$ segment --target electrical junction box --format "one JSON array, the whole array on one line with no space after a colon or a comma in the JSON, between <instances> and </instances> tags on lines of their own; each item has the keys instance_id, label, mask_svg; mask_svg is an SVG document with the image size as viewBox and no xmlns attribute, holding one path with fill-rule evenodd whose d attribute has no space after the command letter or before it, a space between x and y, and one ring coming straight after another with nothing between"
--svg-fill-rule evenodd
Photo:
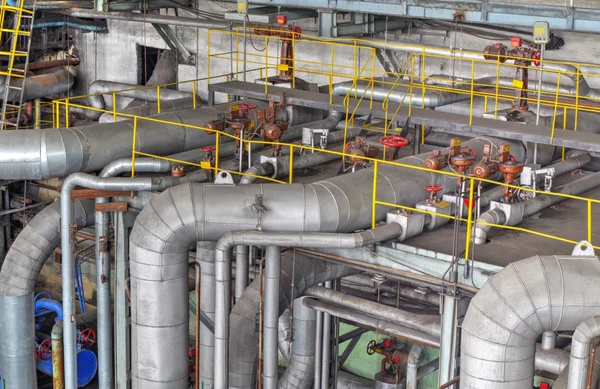
<instances>
[{"instance_id":1,"label":"electrical junction box","mask_svg":"<svg viewBox=\"0 0 600 389\"><path fill-rule=\"evenodd\" d=\"M550 41L550 28L548 22L535 22L533 26L534 43L539 44L548 44Z\"/></svg>"},{"instance_id":2,"label":"electrical junction box","mask_svg":"<svg viewBox=\"0 0 600 389\"><path fill-rule=\"evenodd\" d=\"M248 0L237 0L237 14L241 16L247 16L248 10Z\"/></svg>"}]
</instances>

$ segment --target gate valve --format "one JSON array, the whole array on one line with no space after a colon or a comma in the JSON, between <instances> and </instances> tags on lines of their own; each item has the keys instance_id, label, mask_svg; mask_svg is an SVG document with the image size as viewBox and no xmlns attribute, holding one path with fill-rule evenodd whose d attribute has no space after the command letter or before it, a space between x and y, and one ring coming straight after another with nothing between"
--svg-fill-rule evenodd
<instances>
[{"instance_id":1,"label":"gate valve","mask_svg":"<svg viewBox=\"0 0 600 389\"><path fill-rule=\"evenodd\" d=\"M425 167L432 170L441 170L447 166L447 160L446 155L442 154L440 150L434 150L429 157L425 159L424 164Z\"/></svg>"},{"instance_id":2,"label":"gate valve","mask_svg":"<svg viewBox=\"0 0 600 389\"><path fill-rule=\"evenodd\" d=\"M360 157L374 158L378 155L379 151L376 147L370 147L364 137L358 137L353 141L347 143L344 149L344 154L349 158L351 163L354 164L361 162L366 162Z\"/></svg>"},{"instance_id":3,"label":"gate valve","mask_svg":"<svg viewBox=\"0 0 600 389\"><path fill-rule=\"evenodd\" d=\"M408 145L409 141L404 137L398 136L392 135L394 136L385 136L380 139L380 143L384 146L390 147L389 151L386 155L388 160L394 160L394 157L399 149L407 145Z\"/></svg>"},{"instance_id":4,"label":"gate valve","mask_svg":"<svg viewBox=\"0 0 600 389\"><path fill-rule=\"evenodd\" d=\"M439 198L437 197L437 193L442 190L443 190L443 186L439 185L428 185L424 187L424 190L430 192L428 202L434 204L438 202Z\"/></svg>"},{"instance_id":5,"label":"gate valve","mask_svg":"<svg viewBox=\"0 0 600 389\"><path fill-rule=\"evenodd\" d=\"M39 346L36 354L36 358L42 360L47 360L51 359L52 355L52 339L45 339Z\"/></svg>"},{"instance_id":6,"label":"gate valve","mask_svg":"<svg viewBox=\"0 0 600 389\"><path fill-rule=\"evenodd\" d=\"M91 328L86 328L80 332L77 340L80 345L83 346L88 347L88 348L93 346L96 342L96 335L95 331Z\"/></svg>"},{"instance_id":7,"label":"gate valve","mask_svg":"<svg viewBox=\"0 0 600 389\"><path fill-rule=\"evenodd\" d=\"M216 147L211 145L207 146L205 146L200 149L204 154L205 152L204 160L210 162L212 162L214 158L212 152L216 150Z\"/></svg>"}]
</instances>

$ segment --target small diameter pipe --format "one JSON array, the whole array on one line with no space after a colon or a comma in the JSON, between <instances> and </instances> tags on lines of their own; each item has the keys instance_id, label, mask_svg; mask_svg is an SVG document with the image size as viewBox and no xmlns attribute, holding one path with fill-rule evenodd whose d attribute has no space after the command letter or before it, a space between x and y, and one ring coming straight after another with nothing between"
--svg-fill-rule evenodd
<instances>
[{"instance_id":1,"label":"small diameter pipe","mask_svg":"<svg viewBox=\"0 0 600 389\"><path fill-rule=\"evenodd\" d=\"M344 293L314 285L305 292L306 295L316 297L321 301L350 309L378 318L421 331L435 337L439 337L440 331L440 319L439 315L418 315L354 296Z\"/></svg>"},{"instance_id":2,"label":"small diameter pipe","mask_svg":"<svg viewBox=\"0 0 600 389\"><path fill-rule=\"evenodd\" d=\"M553 331L545 331L542 335L542 341L541 346L543 350L551 350L555 348L556 344L556 333Z\"/></svg>"},{"instance_id":3,"label":"small diameter pipe","mask_svg":"<svg viewBox=\"0 0 600 389\"><path fill-rule=\"evenodd\" d=\"M77 389L77 363L76 356L77 352L76 341L75 307L74 300L74 240L75 228L71 229L71 224L73 216L72 209L71 192L78 186L91 189L102 190L135 191L160 190L164 184L162 180L151 178L103 178L83 173L74 173L64 180L61 192L61 236L62 258L62 280L64 323L64 351L65 389Z\"/></svg>"},{"instance_id":4,"label":"small diameter pipe","mask_svg":"<svg viewBox=\"0 0 600 389\"><path fill-rule=\"evenodd\" d=\"M425 345L430 347L439 348L440 344L439 337L434 337L417 330L412 329L389 321L377 318L346 308L316 300L311 298L306 298L303 303L310 308L326 313L365 327L410 341Z\"/></svg>"},{"instance_id":5,"label":"small diameter pipe","mask_svg":"<svg viewBox=\"0 0 600 389\"><path fill-rule=\"evenodd\" d=\"M478 245L486 243L488 234L492 227L491 225L479 223L488 223L500 225L517 225L525 218L551 206L567 200L567 197L543 194L520 203L511 204L515 216L508 220L504 211L499 208L492 209L482 214L475 223L473 230L474 243ZM572 181L559 187L554 193L576 195L586 192L600 185L600 171Z\"/></svg>"},{"instance_id":6,"label":"small diameter pipe","mask_svg":"<svg viewBox=\"0 0 600 389\"><path fill-rule=\"evenodd\" d=\"M321 384L322 364L323 355L322 351L323 337L323 312L317 311L316 320L315 345L314 375L313 379L314 385L314 389L320 389L322 388Z\"/></svg>"},{"instance_id":7,"label":"small diameter pipe","mask_svg":"<svg viewBox=\"0 0 600 389\"><path fill-rule=\"evenodd\" d=\"M229 354L229 318L231 295L231 278L230 269L232 253L232 247L236 245L243 245L299 247L325 247L356 248L395 238L401 234L401 228L396 222L387 225L363 232L347 234L327 233L277 233L254 231L230 232L223 235L217 243L215 260L216 288L215 335L215 356L214 389L227 389L229 385L229 368L228 364ZM269 267L273 266L278 268L279 264L268 258L279 258L273 255L265 258L265 273L274 274ZM275 334L274 343L265 348L265 357L269 352L270 347L277 349L277 323L274 324ZM265 317L269 317L270 313L265 310Z\"/></svg>"},{"instance_id":8,"label":"small diameter pipe","mask_svg":"<svg viewBox=\"0 0 600 389\"><path fill-rule=\"evenodd\" d=\"M408 356L406 374L406 389L417 389L418 379L418 364L425 349L422 345L418 344L414 344L411 348Z\"/></svg>"},{"instance_id":9,"label":"small diameter pipe","mask_svg":"<svg viewBox=\"0 0 600 389\"><path fill-rule=\"evenodd\" d=\"M322 351L320 386L324 389L330 388L330 367L331 353L332 317L330 313L322 310L323 318L323 332ZM332 288L333 282L328 280L325 284L325 288L330 289ZM308 300L305 300L306 305Z\"/></svg>"}]
</instances>

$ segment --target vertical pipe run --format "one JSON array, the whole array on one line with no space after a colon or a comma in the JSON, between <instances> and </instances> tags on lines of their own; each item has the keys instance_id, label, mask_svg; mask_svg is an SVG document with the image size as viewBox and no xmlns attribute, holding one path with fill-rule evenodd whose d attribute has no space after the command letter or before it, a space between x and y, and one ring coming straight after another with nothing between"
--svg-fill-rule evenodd
<instances>
[{"instance_id":1,"label":"vertical pipe run","mask_svg":"<svg viewBox=\"0 0 600 389\"><path fill-rule=\"evenodd\" d=\"M265 275L264 280L265 284L263 300L264 304L263 343L264 366L263 377L264 389L277 389L278 379L278 330L279 308L279 282L281 266L281 249L277 246L267 246L265 257Z\"/></svg>"},{"instance_id":2,"label":"vertical pipe run","mask_svg":"<svg viewBox=\"0 0 600 389\"><path fill-rule=\"evenodd\" d=\"M245 289L248 285L249 274L249 262L248 258L249 252L249 246L243 245L237 245L236 248L236 268L235 291L235 299L236 303L243 293Z\"/></svg>"},{"instance_id":3,"label":"vertical pipe run","mask_svg":"<svg viewBox=\"0 0 600 389\"><path fill-rule=\"evenodd\" d=\"M196 303L199 304L201 311L205 313L213 322L215 318L215 289L216 285L215 278L215 242L197 242L196 257L201 269L200 284L201 301ZM214 348L215 340L214 335L202 322L200 325L200 349L197 354L201 361L200 368L200 388L212 388L214 377Z\"/></svg>"},{"instance_id":4,"label":"vertical pipe run","mask_svg":"<svg viewBox=\"0 0 600 389\"><path fill-rule=\"evenodd\" d=\"M110 257L108 250L108 215L103 212L96 212L95 217L96 259L97 312L98 336L98 377L99 389L112 389L113 371L113 365L112 318L111 299L110 276L111 268ZM104 203L108 202L108 198L97 198L96 204Z\"/></svg>"},{"instance_id":5,"label":"vertical pipe run","mask_svg":"<svg viewBox=\"0 0 600 389\"><path fill-rule=\"evenodd\" d=\"M322 360L322 352L323 330L323 312L317 310L316 323L315 346L315 358L314 381L314 389L321 389Z\"/></svg>"},{"instance_id":6,"label":"vertical pipe run","mask_svg":"<svg viewBox=\"0 0 600 389\"><path fill-rule=\"evenodd\" d=\"M328 389L329 387L330 368L331 350L331 315L327 313L323 313L323 331L322 350L321 389ZM332 285L332 281L325 282L325 287L331 289Z\"/></svg>"},{"instance_id":7,"label":"vertical pipe run","mask_svg":"<svg viewBox=\"0 0 600 389\"><path fill-rule=\"evenodd\" d=\"M454 376L456 351L456 298L447 294L443 294L443 310L442 315L440 347L439 384L445 384L451 380Z\"/></svg>"}]
</instances>

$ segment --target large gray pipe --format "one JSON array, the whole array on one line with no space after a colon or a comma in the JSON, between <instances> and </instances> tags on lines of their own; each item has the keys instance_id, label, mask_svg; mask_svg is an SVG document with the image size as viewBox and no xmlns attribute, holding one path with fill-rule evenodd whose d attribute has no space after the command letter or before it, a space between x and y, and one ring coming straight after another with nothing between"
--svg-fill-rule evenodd
<instances>
[{"instance_id":1,"label":"large gray pipe","mask_svg":"<svg viewBox=\"0 0 600 389\"><path fill-rule=\"evenodd\" d=\"M567 197L543 194L520 203L511 204L511 212L514 216L507 218L505 211L499 208L492 209L480 215L473 227L474 244L486 244L488 234L492 227L492 224L501 225L517 225L526 217L534 214L553 205L557 204L568 199ZM578 195L590 190L600 185L600 172L596 172L585 176L563 185L557 188L553 193L559 193L571 195Z\"/></svg>"},{"instance_id":2,"label":"large gray pipe","mask_svg":"<svg viewBox=\"0 0 600 389\"><path fill-rule=\"evenodd\" d=\"M105 105L104 94L110 94L112 97L112 91L120 91L114 94L118 97L123 97L137 99L144 101L157 102L158 98L157 88L151 87L146 87L134 84L115 82L103 80L96 80L89 86L88 93L88 104L93 108L101 110L105 110ZM160 88L160 100L161 104L170 100L191 99L193 93L164 88ZM86 110L86 116L92 120L98 120L103 112L94 110ZM201 102L198 96L198 106L200 106Z\"/></svg>"},{"instance_id":3,"label":"large gray pipe","mask_svg":"<svg viewBox=\"0 0 600 389\"><path fill-rule=\"evenodd\" d=\"M461 366L461 387L499 389L529 389L533 384L536 338L545 331L572 331L587 318L600 314L600 299L596 286L600 271L600 262L597 257L567 256L534 256L511 264L488 280L472 300L462 325Z\"/></svg>"},{"instance_id":4,"label":"large gray pipe","mask_svg":"<svg viewBox=\"0 0 600 389\"><path fill-rule=\"evenodd\" d=\"M255 231L229 232L223 235L217 243L215 260L216 266L216 298L217 302L215 317L215 372L214 389L229 389L229 356L229 309L231 289L229 269L231 265L232 247L236 245L246 245L267 246L267 254L265 258L265 291L264 336L264 379L266 387L273 387L277 379L277 320L280 313L275 310L279 303L279 294L274 290L279 282L280 261L279 257L280 247L326 247L355 248L380 242L394 238L401 234L401 228L396 222L364 232L350 234L304 233L274 233ZM272 280L277 283L272 285Z\"/></svg>"},{"instance_id":5,"label":"large gray pipe","mask_svg":"<svg viewBox=\"0 0 600 389\"><path fill-rule=\"evenodd\" d=\"M318 286L314 286L305 291L306 295L316 297L321 301L350 309L375 317L405 326L413 329L418 330L435 337L440 337L440 319L439 315L419 315L360 298L355 296Z\"/></svg>"},{"instance_id":6,"label":"large gray pipe","mask_svg":"<svg viewBox=\"0 0 600 389\"><path fill-rule=\"evenodd\" d=\"M49 70L44 74L29 76L24 79L15 77L11 78L10 86L16 88L24 88L23 102L39 98L51 96L67 92L71 89L76 79L64 68L57 68ZM10 89L8 96L8 100L12 102L21 100L21 89ZM0 94L3 94L6 87L6 77L0 78Z\"/></svg>"},{"instance_id":7,"label":"large gray pipe","mask_svg":"<svg viewBox=\"0 0 600 389\"><path fill-rule=\"evenodd\" d=\"M376 84L374 88L369 87L368 83L360 81L356 83L349 81L333 85L333 93L339 96L346 96L349 92L358 96L364 96L364 100L372 97L374 101L378 101L382 102L386 100L396 103L401 103L404 105L411 105L420 107L431 108L453 104L458 102L470 100L470 94L464 93L459 93L443 92L435 90L426 90L425 95L417 88L413 87L412 98L409 94L409 87L405 82L399 83L392 89L392 85L386 85Z\"/></svg>"},{"instance_id":8,"label":"large gray pipe","mask_svg":"<svg viewBox=\"0 0 600 389\"><path fill-rule=\"evenodd\" d=\"M215 312L215 250L216 242L198 242L196 249L196 256L201 268L201 295L200 306L201 310L214 322ZM203 322L201 323L200 330L200 349L198 354L201 360L200 367L200 387L208 388L212 388L214 375L214 335Z\"/></svg>"},{"instance_id":9,"label":"large gray pipe","mask_svg":"<svg viewBox=\"0 0 600 389\"><path fill-rule=\"evenodd\" d=\"M594 341L600 334L600 316L594 316L586 319L577 326L572 338L568 378L567 389L586 389L588 381L588 373L590 366L590 355Z\"/></svg>"},{"instance_id":10,"label":"large gray pipe","mask_svg":"<svg viewBox=\"0 0 600 389\"><path fill-rule=\"evenodd\" d=\"M159 114L159 103L150 103L129 107L119 110L119 113L123 114L140 116L144 117ZM160 106L160 113L174 112L176 111L193 108L193 98L189 97L165 101L161 101ZM132 120L129 117L117 115L116 120L113 113L103 113L99 118L99 123L111 123L115 121L121 121ZM196 103L198 108L202 105L199 96ZM95 112L93 111L85 110L87 112Z\"/></svg>"},{"instance_id":11,"label":"large gray pipe","mask_svg":"<svg viewBox=\"0 0 600 389\"><path fill-rule=\"evenodd\" d=\"M215 241L229 231L250 230L259 227L265 231L300 232L351 232L371 225L371 204L373 197L373 171L369 169L311 184L226 186L193 184L172 188L155 198L139 215L131 235L131 272L132 294L132 335L136 351L133 358L133 380L135 384L176 389L187 385L187 353L183 343L187 344L187 325L180 321L182 312L187 316L187 299L180 293L187 289L188 255L189 247L199 241ZM411 206L426 197L423 187L432 184L442 184L445 191L455 190L457 180L434 173L384 165L379 168L377 183L378 201ZM507 142L499 139L480 137L463 143L481 156L484 145L492 143L497 146ZM521 143L513 142L511 149L517 160L525 160L526 151ZM428 153L401 159L402 163L421 166ZM380 205L376 207L376 220L382 220L391 208ZM138 305L137 295L157 298L152 304ZM148 343L141 339L154 339Z\"/></svg>"}]
</instances>

